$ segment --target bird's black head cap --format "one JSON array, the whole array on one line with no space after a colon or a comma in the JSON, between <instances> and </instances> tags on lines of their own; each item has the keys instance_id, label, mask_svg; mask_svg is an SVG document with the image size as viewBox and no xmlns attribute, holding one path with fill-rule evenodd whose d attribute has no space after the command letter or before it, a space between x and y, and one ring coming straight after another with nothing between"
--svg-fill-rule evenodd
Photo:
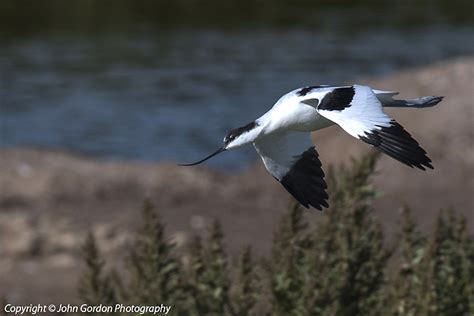
<instances>
[{"instance_id":1,"label":"bird's black head cap","mask_svg":"<svg viewBox=\"0 0 474 316\"><path fill-rule=\"evenodd\" d=\"M224 144L226 145L233 141L235 139L242 134L251 130L258 126L258 123L254 121L246 125L232 130L228 132L226 136L224 138Z\"/></svg>"}]
</instances>

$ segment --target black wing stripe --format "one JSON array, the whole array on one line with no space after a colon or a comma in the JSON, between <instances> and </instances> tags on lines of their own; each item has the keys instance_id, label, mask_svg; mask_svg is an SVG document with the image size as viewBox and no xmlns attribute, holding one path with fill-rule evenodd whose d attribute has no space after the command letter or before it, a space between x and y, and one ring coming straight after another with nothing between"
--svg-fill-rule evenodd
<instances>
[{"instance_id":1,"label":"black wing stripe","mask_svg":"<svg viewBox=\"0 0 474 316\"><path fill-rule=\"evenodd\" d=\"M402 126L395 121L391 120L390 126L376 126L380 128L369 132L366 132L364 136L359 136L362 141L374 146L381 151L395 159L411 167L416 167L424 171L426 167L433 169L430 158L427 157L426 152L412 137Z\"/></svg>"},{"instance_id":2,"label":"black wing stripe","mask_svg":"<svg viewBox=\"0 0 474 316\"><path fill-rule=\"evenodd\" d=\"M350 106L352 101L355 94L355 90L353 86L349 87L344 87L336 88L332 91L327 93L323 98L318 106L318 110L337 111L341 111Z\"/></svg>"},{"instance_id":3,"label":"black wing stripe","mask_svg":"<svg viewBox=\"0 0 474 316\"><path fill-rule=\"evenodd\" d=\"M328 200L328 195L326 191L327 185L324 179L324 172L317 152L314 147L311 147L302 154L301 154L299 159L293 165L290 170L280 181L284 187L297 201L307 208L311 206L319 210L322 210L322 206L328 207L327 198Z\"/></svg>"},{"instance_id":4,"label":"black wing stripe","mask_svg":"<svg viewBox=\"0 0 474 316\"><path fill-rule=\"evenodd\" d=\"M316 89L323 87L326 87L323 85L315 85L311 86L308 86L300 89L297 93L298 96L304 96L306 95L313 90Z\"/></svg>"}]
</instances>

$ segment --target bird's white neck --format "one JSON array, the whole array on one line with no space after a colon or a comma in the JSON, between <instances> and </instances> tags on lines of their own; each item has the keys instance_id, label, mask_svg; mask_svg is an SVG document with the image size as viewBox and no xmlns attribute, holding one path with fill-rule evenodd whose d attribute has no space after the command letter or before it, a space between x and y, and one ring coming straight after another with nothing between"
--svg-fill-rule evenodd
<instances>
[{"instance_id":1,"label":"bird's white neck","mask_svg":"<svg viewBox=\"0 0 474 316\"><path fill-rule=\"evenodd\" d=\"M256 121L230 131L224 140L225 146L226 144L226 149L231 149L240 147L254 142L257 138L261 136L264 130L265 126L260 120L256 120Z\"/></svg>"}]
</instances>

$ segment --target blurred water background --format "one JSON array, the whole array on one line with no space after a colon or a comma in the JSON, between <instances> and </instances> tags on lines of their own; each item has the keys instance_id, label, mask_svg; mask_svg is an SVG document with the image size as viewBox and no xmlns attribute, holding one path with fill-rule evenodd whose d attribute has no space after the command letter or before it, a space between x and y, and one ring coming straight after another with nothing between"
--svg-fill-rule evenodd
<instances>
[{"instance_id":1,"label":"blurred water background","mask_svg":"<svg viewBox=\"0 0 474 316\"><path fill-rule=\"evenodd\" d=\"M66 150L107 159L150 161L194 161L216 149L227 130L246 124L269 109L282 94L297 87L312 84L338 84L364 77L380 76L406 68L421 66L445 59L474 53L474 27L471 1L363 1L355 3L347 1L213 1L92 1L7 1L0 2L0 119L0 147L30 146ZM208 162L214 167L233 170L243 168L256 159L253 148L225 154Z\"/></svg>"}]
</instances>

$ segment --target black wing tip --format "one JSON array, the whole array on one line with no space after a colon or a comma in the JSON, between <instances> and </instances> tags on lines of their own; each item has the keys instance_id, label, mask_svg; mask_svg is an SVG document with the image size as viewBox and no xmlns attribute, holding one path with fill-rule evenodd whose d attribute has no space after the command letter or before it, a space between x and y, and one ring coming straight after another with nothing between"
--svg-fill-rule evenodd
<instances>
[{"instance_id":1,"label":"black wing tip","mask_svg":"<svg viewBox=\"0 0 474 316\"><path fill-rule=\"evenodd\" d=\"M411 164L412 165L405 163L404 164L412 168L416 168L423 171L427 171L427 168L432 170L435 168L429 163L427 163Z\"/></svg>"},{"instance_id":2,"label":"black wing tip","mask_svg":"<svg viewBox=\"0 0 474 316\"><path fill-rule=\"evenodd\" d=\"M365 136L359 136L361 140L375 147L382 152L404 164L410 167L415 167L422 170L427 170L424 168L434 169L431 159L427 156L426 152L419 144L399 123L392 119L389 126L385 126L377 125L377 128L369 132L365 132Z\"/></svg>"},{"instance_id":3,"label":"black wing tip","mask_svg":"<svg viewBox=\"0 0 474 316\"><path fill-rule=\"evenodd\" d=\"M329 206L329 204L324 200L319 203L305 203L296 198L294 195L292 195L298 203L307 209L310 209L311 207L317 209L317 210L322 212L323 211L323 207L326 208L330 207Z\"/></svg>"},{"instance_id":4,"label":"black wing tip","mask_svg":"<svg viewBox=\"0 0 474 316\"><path fill-rule=\"evenodd\" d=\"M324 179L324 173L321 167L321 163L318 157L318 154L314 147L311 147L301 155L299 160L294 164L290 170L280 181L284 188L303 206L308 209L312 207L322 211L323 207L329 207L327 200L329 197L326 191L327 185Z\"/></svg>"},{"instance_id":5,"label":"black wing tip","mask_svg":"<svg viewBox=\"0 0 474 316\"><path fill-rule=\"evenodd\" d=\"M420 165L415 165L413 166L423 171L427 171L427 169L435 170L434 169L434 168L432 164L430 163L420 163Z\"/></svg>"},{"instance_id":6,"label":"black wing tip","mask_svg":"<svg viewBox=\"0 0 474 316\"><path fill-rule=\"evenodd\" d=\"M329 204L328 204L327 200L323 200L323 202L322 200L319 206L314 206L314 205L312 206L320 211L324 210L322 208L322 207L327 208L329 208Z\"/></svg>"},{"instance_id":7,"label":"black wing tip","mask_svg":"<svg viewBox=\"0 0 474 316\"><path fill-rule=\"evenodd\" d=\"M313 203L311 202L305 203L299 200L293 195L292 195L298 203L307 209L314 208L320 211L323 211L323 207L325 208L329 208L329 205L327 201L326 200L322 200L318 202L320 203Z\"/></svg>"}]
</instances>

